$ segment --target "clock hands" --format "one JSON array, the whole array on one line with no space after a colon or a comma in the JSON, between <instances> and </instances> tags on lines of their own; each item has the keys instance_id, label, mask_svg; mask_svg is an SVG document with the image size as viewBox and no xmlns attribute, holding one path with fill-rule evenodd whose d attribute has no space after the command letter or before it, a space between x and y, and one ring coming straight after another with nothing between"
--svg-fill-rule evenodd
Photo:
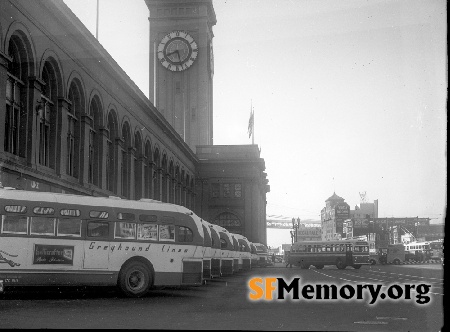
<instances>
[{"instance_id":1,"label":"clock hands","mask_svg":"<svg viewBox=\"0 0 450 332\"><path fill-rule=\"evenodd\" d=\"M168 53L166 53L167 58L168 57L171 56L171 55L176 53L178 56L178 62L182 61L181 60L181 58L179 50L175 50L175 51Z\"/></svg>"}]
</instances>

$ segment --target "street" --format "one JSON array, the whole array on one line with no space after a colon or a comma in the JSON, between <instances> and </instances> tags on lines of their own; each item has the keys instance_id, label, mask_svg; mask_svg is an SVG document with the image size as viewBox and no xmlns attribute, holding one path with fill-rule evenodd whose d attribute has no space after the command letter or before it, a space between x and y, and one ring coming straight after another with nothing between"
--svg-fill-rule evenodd
<instances>
[{"instance_id":1,"label":"street","mask_svg":"<svg viewBox=\"0 0 450 332\"><path fill-rule=\"evenodd\" d=\"M441 264L365 266L358 270L350 268L339 270L332 265L320 270L313 268L304 270L297 267L287 268L280 262L275 266L254 269L231 276L207 281L205 285L199 287L169 288L151 291L146 297L137 299L124 298L115 288L102 287L92 288L20 288L10 289L0 296L0 328L83 328L168 329L186 329L190 330L207 329L272 330L323 330L340 331L347 330L370 331L439 331L443 326L443 270ZM300 284L347 285L367 284L388 286L394 284L398 286L426 284L432 286L427 294L431 301L427 304L417 304L416 292L412 291L410 300L378 300L372 305L369 298L345 300L293 299L286 293L286 300L250 300L248 281L255 277L268 277L283 278L288 282L294 277L300 278Z\"/></svg>"}]
</instances>

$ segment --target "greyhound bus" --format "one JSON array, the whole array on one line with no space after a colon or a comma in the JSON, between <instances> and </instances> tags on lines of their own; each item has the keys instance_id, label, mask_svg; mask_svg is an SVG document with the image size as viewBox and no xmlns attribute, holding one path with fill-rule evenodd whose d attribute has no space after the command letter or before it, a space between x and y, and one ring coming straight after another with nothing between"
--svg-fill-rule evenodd
<instances>
[{"instance_id":1,"label":"greyhound bus","mask_svg":"<svg viewBox=\"0 0 450 332\"><path fill-rule=\"evenodd\" d=\"M325 265L335 265L339 269L344 269L348 266L351 266L355 269L359 269L363 265L369 265L369 245L367 241L355 240L340 240L336 241L307 241L297 242L292 245L288 263L299 266L303 269L307 269L312 265L321 270Z\"/></svg>"},{"instance_id":2,"label":"greyhound bus","mask_svg":"<svg viewBox=\"0 0 450 332\"><path fill-rule=\"evenodd\" d=\"M258 258L259 258L257 253L257 249L254 243L250 242L251 254L251 267L254 268L258 266Z\"/></svg>"},{"instance_id":3,"label":"greyhound bus","mask_svg":"<svg viewBox=\"0 0 450 332\"><path fill-rule=\"evenodd\" d=\"M247 238L242 235L238 234L233 234L237 240L238 244L238 250L239 248L238 254L239 258L238 265L238 270L250 270L251 268L251 259L252 257L251 252L250 243Z\"/></svg>"},{"instance_id":4,"label":"greyhound bus","mask_svg":"<svg viewBox=\"0 0 450 332\"><path fill-rule=\"evenodd\" d=\"M3 188L0 192L0 291L10 286L78 285L117 285L126 296L139 297L145 295L152 286L202 285L204 232L201 219L190 210L181 206L145 199L134 201L121 199L26 191Z\"/></svg>"},{"instance_id":5,"label":"greyhound bus","mask_svg":"<svg viewBox=\"0 0 450 332\"><path fill-rule=\"evenodd\" d=\"M213 225L213 226L219 234L221 247L221 275L232 275L234 271L233 268L233 264L234 260L235 252L232 235L226 229L222 227L217 225Z\"/></svg>"},{"instance_id":6,"label":"greyhound bus","mask_svg":"<svg viewBox=\"0 0 450 332\"><path fill-rule=\"evenodd\" d=\"M212 239L211 230L209 226L210 224L204 220L202 219L201 219L204 236L203 253L202 252L203 260L203 278L204 280L211 279L212 277L211 269L212 269L211 265L212 259Z\"/></svg>"},{"instance_id":7,"label":"greyhound bus","mask_svg":"<svg viewBox=\"0 0 450 332\"><path fill-rule=\"evenodd\" d=\"M215 226L215 225L208 223L211 233L211 277L213 278L217 278L221 276L221 267L222 253L220 236L219 231Z\"/></svg>"}]
</instances>

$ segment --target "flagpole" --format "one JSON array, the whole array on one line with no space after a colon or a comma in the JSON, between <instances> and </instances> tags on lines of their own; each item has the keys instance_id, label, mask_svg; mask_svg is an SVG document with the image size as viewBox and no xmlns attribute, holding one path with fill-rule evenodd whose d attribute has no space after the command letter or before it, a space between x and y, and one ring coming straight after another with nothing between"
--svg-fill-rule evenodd
<instances>
[{"instance_id":1,"label":"flagpole","mask_svg":"<svg viewBox=\"0 0 450 332\"><path fill-rule=\"evenodd\" d=\"M97 0L97 8L96 23L96 38L98 41L98 33L99 17L99 0Z\"/></svg>"},{"instance_id":2,"label":"flagpole","mask_svg":"<svg viewBox=\"0 0 450 332\"><path fill-rule=\"evenodd\" d=\"M254 110L252 106L252 115L253 119L252 128L253 126L252 131L252 145L254 145L254 130L255 132L254 126L255 128L254 121Z\"/></svg>"}]
</instances>

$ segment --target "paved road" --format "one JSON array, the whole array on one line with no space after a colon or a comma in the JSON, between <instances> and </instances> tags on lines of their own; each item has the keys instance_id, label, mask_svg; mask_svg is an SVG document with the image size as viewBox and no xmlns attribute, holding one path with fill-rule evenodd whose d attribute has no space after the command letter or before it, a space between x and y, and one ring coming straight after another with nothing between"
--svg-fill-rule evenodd
<instances>
[{"instance_id":1,"label":"paved road","mask_svg":"<svg viewBox=\"0 0 450 332\"><path fill-rule=\"evenodd\" d=\"M261 268L229 277L209 281L203 286L178 289L172 288L152 291L148 296L140 299L123 298L114 288L35 288L29 289L17 288L2 295L0 302L0 328L121 328L144 329L227 329L252 330L313 330L346 331L350 330L367 331L439 331L443 325L443 273L441 265L431 265L414 268L410 266L366 266L357 271L351 268L339 270L334 267L327 267L321 270L314 269L304 270L297 267L285 268L281 263L273 267ZM354 300L326 301L320 300L290 299L283 301L249 301L249 293L255 293L248 288L248 281L254 277L282 277L288 281L295 277L300 277L300 285L312 284L345 285L379 284L385 286L381 291L386 292L388 285L423 284L433 285L430 290L431 304L420 305L415 302L416 293L412 293L412 299L402 301L380 300L371 306L368 299L358 301Z\"/></svg>"}]
</instances>

